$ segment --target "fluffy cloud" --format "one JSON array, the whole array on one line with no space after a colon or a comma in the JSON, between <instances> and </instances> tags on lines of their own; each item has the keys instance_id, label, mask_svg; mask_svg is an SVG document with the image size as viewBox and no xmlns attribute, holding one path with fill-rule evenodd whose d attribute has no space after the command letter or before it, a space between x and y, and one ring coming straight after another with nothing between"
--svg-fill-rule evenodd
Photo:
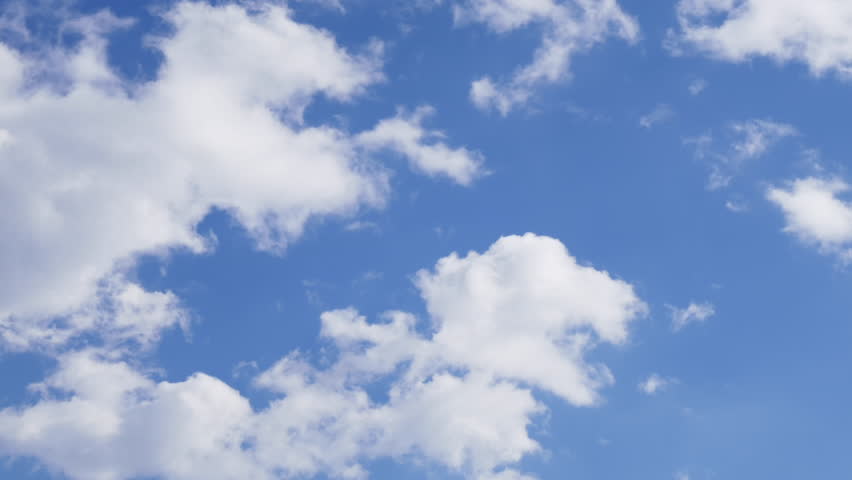
<instances>
[{"instance_id":1,"label":"fluffy cloud","mask_svg":"<svg viewBox=\"0 0 852 480\"><path fill-rule=\"evenodd\" d=\"M199 373L180 383L154 382L124 362L110 361L92 350L64 355L55 373L35 388L41 392L41 400L33 406L19 410L7 409L0 412L0 448L5 454L35 456L49 468L79 479L108 480L162 475L171 479L211 478L216 479L247 478L271 478L244 454L241 443L253 417L248 401L219 380Z\"/></svg>"},{"instance_id":2,"label":"fluffy cloud","mask_svg":"<svg viewBox=\"0 0 852 480\"><path fill-rule=\"evenodd\" d=\"M672 325L673 331L678 331L690 324L700 322L704 322L715 314L715 308L712 304L707 302L701 303L696 303L692 302L685 308L680 308L668 306L671 312Z\"/></svg>"},{"instance_id":3,"label":"fluffy cloud","mask_svg":"<svg viewBox=\"0 0 852 480\"><path fill-rule=\"evenodd\" d=\"M572 56L614 36L634 43L639 37L639 28L637 22L623 11L615 0L569 0L562 2L551 0L465 0L454 6L454 15L457 24L482 23L496 33L503 34L534 24L543 28L543 37L531 63L518 69L507 80L496 82L487 76L472 82L470 98L476 106L484 110L494 109L504 115L529 100L539 86L557 83L569 77L570 63Z\"/></svg>"},{"instance_id":4,"label":"fluffy cloud","mask_svg":"<svg viewBox=\"0 0 852 480\"><path fill-rule=\"evenodd\" d=\"M227 211L253 236L259 248L279 252L300 235L309 219L346 214L384 205L389 187L387 170L370 158L369 150L378 143L402 151L419 171L447 174L461 183L469 183L477 174L481 159L467 150L420 143L428 136L414 120L397 118L382 123L364 139L333 127L304 125L302 113L316 95L347 102L383 78L380 69L381 45L374 42L357 55L342 49L328 32L294 21L285 7L256 3L251 12L238 5L211 6L205 3L180 2L162 15L174 33L147 39L164 57L153 81L138 83L116 75L107 62L107 32L130 24L107 13L63 20L63 30L80 34L83 39L73 47L26 48L27 54L0 43L0 201L8 212L0 229L0 323L26 322L44 329L56 328L55 318L78 315L79 308L98 302L97 293L114 291L99 285L129 268L139 253L165 253L179 248L201 253L209 244L194 228L213 207ZM17 344L25 347L24 328L17 325Z\"/></svg>"},{"instance_id":5,"label":"fluffy cloud","mask_svg":"<svg viewBox=\"0 0 852 480\"><path fill-rule=\"evenodd\" d=\"M402 155L408 159L414 169L431 176L444 175L463 185L468 185L479 176L483 174L481 153L472 152L465 148L451 148L442 142L424 143L425 139L432 138L439 139L445 137L441 131L425 131L421 125L424 118L435 113L431 107L420 107L410 114L401 111L395 117L383 120L373 129L358 135L357 142L369 150L389 149Z\"/></svg>"},{"instance_id":6,"label":"fluffy cloud","mask_svg":"<svg viewBox=\"0 0 852 480\"><path fill-rule=\"evenodd\" d=\"M67 343L74 338L85 333L95 333L102 346L114 350L144 351L149 349L157 343L165 330L179 326L185 331L189 330L190 316L183 308L178 298L171 292L150 292L135 284L114 276L103 281L94 297L68 315L36 321L29 319L0 318L0 336L5 347L12 350L25 350L36 347L47 353L57 353Z\"/></svg>"},{"instance_id":7,"label":"fluffy cloud","mask_svg":"<svg viewBox=\"0 0 852 480\"><path fill-rule=\"evenodd\" d=\"M727 61L742 62L757 56L765 56L780 62L797 61L805 63L816 75L830 70L847 77L852 71L852 4L844 0L815 0L807 2L791 0L682 0L677 5L679 31L670 33L669 40L676 51L686 48L691 48Z\"/></svg>"},{"instance_id":8,"label":"fluffy cloud","mask_svg":"<svg viewBox=\"0 0 852 480\"><path fill-rule=\"evenodd\" d=\"M551 392L576 405L591 405L597 401L596 389L612 381L609 372L603 367L584 364L581 360L584 352L596 339L617 344L626 341L629 322L646 311L646 306L637 298L630 284L613 278L606 272L578 264L558 240L529 234L502 238L483 254L472 252L463 258L454 254L439 261L434 271L420 271L417 282L436 326L434 341L443 347L443 357L463 365L488 370L501 377L518 379ZM470 338L478 339L475 349L470 346Z\"/></svg>"},{"instance_id":9,"label":"fluffy cloud","mask_svg":"<svg viewBox=\"0 0 852 480\"><path fill-rule=\"evenodd\" d=\"M0 411L0 451L8 455L36 457L50 467L77 479L116 480L144 476L183 479L283 478L323 473L344 478L365 478L364 460L382 457L425 459L477 480L532 480L511 466L542 447L527 433L530 425L545 408L534 396L535 389L549 390L575 405L592 405L599 389L613 380L604 366L586 364L582 354L597 342L624 343L629 322L646 310L630 285L603 272L577 263L557 240L532 234L501 238L483 254L450 255L417 275L416 282L431 314L432 332L423 334L412 314L390 311L381 322L371 323L351 308L323 313L321 335L334 346L334 362L320 369L300 353L291 353L255 378L254 385L277 397L261 410L253 409L245 397L219 380L199 373L182 382L157 382L108 350L88 350L62 354L57 371L33 388L40 398L32 405ZM367 386L388 385L384 403L372 398Z\"/></svg>"},{"instance_id":10,"label":"fluffy cloud","mask_svg":"<svg viewBox=\"0 0 852 480\"><path fill-rule=\"evenodd\" d=\"M791 233L805 243L817 246L824 253L838 254L843 261L852 260L852 204L838 197L850 189L849 185L838 179L822 179L810 177L795 180L787 187L773 187L768 190L767 195L769 200L782 209L786 219L785 231Z\"/></svg>"},{"instance_id":11,"label":"fluffy cloud","mask_svg":"<svg viewBox=\"0 0 852 480\"><path fill-rule=\"evenodd\" d=\"M645 380L639 383L638 387L639 391L647 395L653 395L667 388L674 380L660 376L659 374L653 373Z\"/></svg>"}]
</instances>

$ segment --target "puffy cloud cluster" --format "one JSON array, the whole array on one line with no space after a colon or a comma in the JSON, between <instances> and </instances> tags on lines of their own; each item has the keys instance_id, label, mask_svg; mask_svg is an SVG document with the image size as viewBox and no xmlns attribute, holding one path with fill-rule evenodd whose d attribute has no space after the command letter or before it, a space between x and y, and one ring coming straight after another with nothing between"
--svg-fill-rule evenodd
<instances>
[{"instance_id":1,"label":"puffy cloud cluster","mask_svg":"<svg viewBox=\"0 0 852 480\"><path fill-rule=\"evenodd\" d=\"M243 452L241 443L252 416L249 402L221 381L202 374L197 374L180 383L155 382L124 362L111 360L92 351L64 354L56 372L42 383L32 387L41 392L41 400L33 406L17 411L10 409L0 412L0 448L5 454L35 456L49 468L77 479L109 480L163 475L173 479L208 478L268 478Z\"/></svg>"},{"instance_id":2,"label":"puffy cloud cluster","mask_svg":"<svg viewBox=\"0 0 852 480\"><path fill-rule=\"evenodd\" d=\"M553 393L576 405L592 405L597 401L596 390L611 381L611 374L604 367L587 365L581 360L586 349L597 339L616 344L626 341L630 321L645 311L645 305L638 300L631 286L591 267L579 265L560 242L550 238L528 235L502 238L483 254L471 253L464 257L452 255L439 261L434 272L420 271L417 282L437 329L433 341L443 346L441 356L464 365L489 370L500 377L517 379ZM470 338L477 338L477 348L470 348Z\"/></svg>"},{"instance_id":3,"label":"puffy cloud cluster","mask_svg":"<svg viewBox=\"0 0 852 480\"><path fill-rule=\"evenodd\" d=\"M36 330L60 329L90 304L99 303L98 293L134 289L132 285L114 286L139 253L165 253L179 248L201 253L209 244L194 228L214 207L228 212L253 236L259 248L279 252L300 235L308 221L384 205L389 188L389 170L371 157L377 147L395 148L419 170L468 184L479 174L482 161L477 153L424 140L436 135L420 126L421 116L389 119L361 137L327 125L304 125L301 114L317 95L348 102L381 79L381 43L372 43L356 54L341 48L330 33L293 20L286 7L254 1L252 11L235 4L219 5L184 1L162 13L173 33L147 38L164 58L152 81L140 82L123 78L112 69L107 59L108 33L133 23L106 12L62 20L63 31L78 34L82 39L71 47L52 46L20 50L0 43L0 201L6 214L0 232L0 332L5 343L24 348L40 341Z\"/></svg>"},{"instance_id":4,"label":"puffy cloud cluster","mask_svg":"<svg viewBox=\"0 0 852 480\"><path fill-rule=\"evenodd\" d=\"M543 30L542 42L536 51L531 63L518 69L506 80L496 82L487 76L472 82L470 98L476 106L485 110L494 109L504 115L527 102L539 86L557 83L566 79L570 73L570 63L573 55L588 49L612 36L634 43L639 37L638 23L621 9L616 0L568 0L561 2L554 0L464 0L453 6L456 23L482 23L496 33L503 34L533 25L540 26Z\"/></svg>"},{"instance_id":5,"label":"puffy cloud cluster","mask_svg":"<svg viewBox=\"0 0 852 480\"><path fill-rule=\"evenodd\" d=\"M787 223L785 230L807 244L814 245L823 253L838 255L842 262L852 261L852 203L842 199L841 195L849 190L849 185L839 179L825 179L809 177L795 180L785 187L771 187L767 193L768 199L783 211Z\"/></svg>"},{"instance_id":6,"label":"puffy cloud cluster","mask_svg":"<svg viewBox=\"0 0 852 480\"><path fill-rule=\"evenodd\" d=\"M91 349L63 354L56 372L34 388L40 399L30 406L0 410L0 451L8 455L36 457L53 469L81 479L112 480L150 476L177 479L287 478L321 473L344 478L365 478L364 460L381 457L425 459L474 479L530 480L512 465L542 447L529 435L528 427L546 407L534 396L537 389L552 392L573 405L593 405L598 399L598 390L613 381L605 366L586 363L583 355L598 342L621 343L627 339L629 323L647 310L628 284L592 267L579 265L559 241L530 234L502 238L483 253L452 254L416 276L416 284L429 310L432 324L423 327L411 313L389 312L381 322L371 323L351 308L323 313L321 335L334 346L335 361L323 368L314 366L305 355L293 352L254 378L254 386L276 395L267 406L254 410L244 396L218 379L199 373L179 383L157 382L106 350ZM385 390L385 401L371 397L378 385Z\"/></svg>"},{"instance_id":7,"label":"puffy cloud cluster","mask_svg":"<svg viewBox=\"0 0 852 480\"><path fill-rule=\"evenodd\" d=\"M681 0L677 6L679 30L670 32L670 44L677 52L687 47L727 61L742 62L758 56L768 57L780 62L796 61L805 63L814 74L832 71L847 77L852 71L852 4L845 0L814 0L805 2L794 0Z\"/></svg>"},{"instance_id":8,"label":"puffy cloud cluster","mask_svg":"<svg viewBox=\"0 0 852 480\"><path fill-rule=\"evenodd\" d=\"M199 372L180 382L159 381L138 353L154 348L165 330L189 327L190 317L172 292L148 292L128 275L140 254L163 254L179 249L200 253L214 248L196 226L213 209L225 210L248 231L260 249L279 253L301 235L308 221L383 206L390 190L389 169L375 160L380 151L396 152L417 171L467 185L485 173L480 153L447 145L442 133L422 126L432 108L401 111L367 131L353 133L327 125L306 125L302 114L317 96L347 103L381 80L381 44L372 43L356 54L343 49L329 32L295 21L286 7L270 1L214 5L181 1L161 13L171 32L148 40L163 58L151 80L139 82L118 75L107 59L110 32L133 23L106 13L62 19L62 30L80 36L76 44L23 49L0 43L0 201L8 214L0 230L0 340L3 349L37 349L55 356L57 367L45 380L31 386L33 402L0 410L0 456L34 457L48 468L76 479L278 479L322 474L356 479L368 476L364 463L372 459L416 457L478 480L530 480L514 464L542 448L527 431L545 407L535 393L547 391L575 406L594 406L613 377L606 366L585 360L597 343L625 343L631 322L647 309L628 283L576 261L559 241L530 234L501 238L484 253L452 254L414 278L429 312L428 327L408 312L388 312L381 322L369 322L352 308L323 313L321 332L337 359L319 368L307 354L291 353L254 378L253 387L268 393L269 404L253 406L245 395L218 379ZM554 38L572 45L544 46L542 55L562 55L598 35L592 25L609 25L621 13L613 2L580 2L552 7L573 24L551 24ZM549 60L539 58L526 76L561 77L538 72ZM488 20L490 24L519 28L512 20Z\"/></svg>"},{"instance_id":9,"label":"puffy cloud cluster","mask_svg":"<svg viewBox=\"0 0 852 480\"><path fill-rule=\"evenodd\" d=\"M185 311L178 298L171 292L151 292L120 277L112 276L101 282L95 296L68 315L38 319L23 318L0 319L0 334L5 348L13 351L37 348L46 353L57 353L75 338L87 333L92 333L103 346L112 350L145 351L156 345L165 330L179 326L186 332L190 325L190 314Z\"/></svg>"}]
</instances>

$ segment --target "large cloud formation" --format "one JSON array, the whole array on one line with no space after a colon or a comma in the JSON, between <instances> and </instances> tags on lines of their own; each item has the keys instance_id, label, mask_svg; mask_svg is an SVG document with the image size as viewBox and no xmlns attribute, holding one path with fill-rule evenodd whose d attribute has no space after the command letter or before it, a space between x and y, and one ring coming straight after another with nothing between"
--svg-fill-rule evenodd
<instances>
[{"instance_id":1,"label":"large cloud formation","mask_svg":"<svg viewBox=\"0 0 852 480\"><path fill-rule=\"evenodd\" d=\"M61 19L61 29L79 37L72 45L0 45L0 200L7 208L0 239L0 348L38 351L54 356L57 364L43 381L31 385L32 401L0 410L0 456L33 457L50 470L77 479L273 479L321 475L355 479L367 477L366 463L375 458L417 458L473 479L528 480L515 464L543 447L527 431L546 408L536 393L549 392L573 406L594 406L614 377L605 366L585 359L598 343L622 344L628 338L629 324L647 309L628 283L576 261L558 240L531 234L501 238L484 253L452 254L414 277L430 318L389 311L380 322L370 322L351 307L322 314L322 336L336 360L318 364L309 353L292 352L256 376L252 384L271 401L258 405L222 380L199 372L182 381L160 381L144 360L168 328L190 328L189 316L173 292L149 292L129 279L137 256L181 249L200 253L216 247L195 228L214 207L225 211L243 226L263 251L280 252L300 236L309 221L383 206L390 190L390 169L374 157L382 150L398 154L419 172L466 186L485 173L480 153L446 145L443 133L424 128L430 106L400 111L366 131L353 133L328 125L307 125L302 114L318 95L346 103L382 80L380 43L368 44L359 54L344 50L328 32L294 21L286 7L258 2L214 6L199 2L180 2L161 14L172 31L149 39L163 61L150 81L133 81L116 74L107 57L110 32L132 24L107 12Z\"/></svg>"},{"instance_id":2,"label":"large cloud formation","mask_svg":"<svg viewBox=\"0 0 852 480\"><path fill-rule=\"evenodd\" d=\"M408 159L419 170L467 185L482 173L482 156L468 149L447 147L438 133L423 129L423 113L381 121L374 131L355 135L326 125L312 126L303 123L302 112L318 94L345 103L381 80L381 44L375 41L356 54L344 50L328 32L294 21L286 7L254 3L253 11L237 5L212 6L202 2L180 2L162 14L174 32L147 39L164 59L151 82L132 81L116 74L107 60L108 34L133 23L106 13L61 19L63 32L81 37L75 45L19 49L0 43L0 201L6 214L0 232L0 340L15 349L62 342L92 322L80 322L80 311L102 302L104 294L122 290L120 273L141 253L161 253L176 249L204 252L210 243L194 228L214 207L229 212L253 236L259 248L278 252L299 236L310 220L384 205L389 188L389 170L374 160L374 151L392 148Z\"/></svg>"},{"instance_id":3,"label":"large cloud formation","mask_svg":"<svg viewBox=\"0 0 852 480\"><path fill-rule=\"evenodd\" d=\"M813 73L835 72L847 78L852 72L852 3L845 0L813 0L809 1L787 0L681 0L677 6L679 29L670 33L669 41L675 50L692 49L725 60L737 62L745 61L758 56L764 56L780 62L796 61L805 63Z\"/></svg>"},{"instance_id":4,"label":"large cloud formation","mask_svg":"<svg viewBox=\"0 0 852 480\"><path fill-rule=\"evenodd\" d=\"M627 339L629 323L647 310L630 285L592 267L580 265L556 239L531 234L501 238L484 253L453 254L440 260L433 269L419 272L415 281L432 319L426 326L408 312L388 312L381 322L369 322L352 308L323 313L321 334L332 345L336 360L324 368L316 367L305 354L291 353L254 378L254 385L276 396L266 407L256 411L242 394L218 379L199 373L179 383L156 382L114 351L90 348L61 354L58 369L43 382L31 386L40 398L31 406L0 410L0 451L8 455L35 457L51 468L77 479L114 480L150 476L172 479L268 479L325 474L343 478L366 478L363 462L377 457L421 458L473 479L530 479L512 466L525 456L542 450L527 429L546 408L535 396L536 391L550 391L574 406L596 405L599 390L614 381L606 366L586 362L585 354L599 342L620 344ZM384 388L384 402L371 397L377 387Z\"/></svg>"}]
</instances>

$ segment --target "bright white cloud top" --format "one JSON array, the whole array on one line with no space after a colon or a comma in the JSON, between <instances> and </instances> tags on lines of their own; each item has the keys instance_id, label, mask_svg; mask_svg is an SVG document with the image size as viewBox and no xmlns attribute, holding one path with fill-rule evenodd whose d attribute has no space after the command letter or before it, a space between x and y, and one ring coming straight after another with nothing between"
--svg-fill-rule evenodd
<instances>
[{"instance_id":1,"label":"bright white cloud top","mask_svg":"<svg viewBox=\"0 0 852 480\"><path fill-rule=\"evenodd\" d=\"M613 381L610 372L603 367L586 365L580 360L594 338L617 345L627 339L629 322L646 312L646 306L636 296L631 285L611 277L608 273L578 265L558 240L528 234L521 237L504 237L483 254L472 252L467 257L450 256L439 261L434 272L419 272L417 281L430 313L437 323L435 341L444 346L443 356L462 365L490 370L499 377L514 378L550 391L577 405L591 405L597 402L597 389ZM478 337L477 346L471 347L469 340ZM513 360L519 358L528 359L522 363Z\"/></svg>"},{"instance_id":2,"label":"bright white cloud top","mask_svg":"<svg viewBox=\"0 0 852 480\"><path fill-rule=\"evenodd\" d=\"M431 143L423 142L428 138L440 139L445 135L439 131L425 131L421 125L424 118L434 114L434 109L428 106L419 108L410 114L402 111L392 118L383 120L372 130L360 133L355 140L367 150L389 149L399 153L408 159L413 168L430 176L443 175L462 185L468 185L484 173L482 166L483 161L482 156L463 147L454 149L439 141Z\"/></svg>"},{"instance_id":3,"label":"bright white cloud top","mask_svg":"<svg viewBox=\"0 0 852 480\"><path fill-rule=\"evenodd\" d=\"M149 39L164 56L164 63L153 82L132 84L114 74L107 63L105 34L129 24L107 13L67 20L67 28L85 37L73 51L57 50L42 54L23 54L0 44L0 121L1 125L0 201L9 213L0 231L0 271L8 286L0 291L0 333L8 343L24 349L34 342L53 344L95 323L79 320L78 309L99 303L98 297L133 286L113 286L139 253L164 253L180 248L202 253L210 246L194 227L214 208L226 210L250 232L260 249L279 251L301 234L307 221L320 217L346 215L385 203L389 190L388 170L368 153L378 147L393 148L409 158L414 168L430 175L444 175L468 185L481 173L482 156L463 148L455 150L426 138L437 136L419 126L428 106L410 117L395 117L380 123L375 129L357 136L330 126L306 126L301 119L304 108L317 96L348 102L381 79L381 43L368 44L359 55L344 51L329 33L294 21L283 7L266 5L253 14L236 5L213 6L183 1L163 15L174 28L174 35ZM64 86L28 80L47 68ZM72 316L70 321L54 322L56 315Z\"/></svg>"},{"instance_id":4,"label":"bright white cloud top","mask_svg":"<svg viewBox=\"0 0 852 480\"><path fill-rule=\"evenodd\" d=\"M86 349L61 354L58 370L34 389L42 394L33 406L0 410L0 448L5 454L33 456L76 479L116 480L141 476L162 476L171 479L273 478L324 473L345 478L365 478L362 461L377 457L415 455L443 465L470 478L525 478L511 466L540 448L527 429L546 408L535 396L535 390L550 391L574 406L591 406L599 401L599 390L614 381L605 365L586 363L583 355L600 342L619 344L627 339L629 325L648 309L629 284L591 267L579 265L558 240L529 234L501 238L484 253L453 254L438 261L434 269L419 272L415 282L430 312L433 334L420 334L413 314L390 311L380 323L370 323L353 309L330 311L322 314L322 334L338 351L337 361L325 368L315 367L299 353L292 353L255 378L256 386L281 395L263 410L253 410L246 398L220 380L200 373L178 383L156 382L111 350ZM381 378L390 380L387 403L374 403L364 388ZM79 445L89 445L84 455L79 454Z\"/></svg>"},{"instance_id":5,"label":"bright white cloud top","mask_svg":"<svg viewBox=\"0 0 852 480\"><path fill-rule=\"evenodd\" d=\"M837 381L851 361L852 213L848 127L852 118L849 78L852 68L852 0L771 0L437 0L352 2L343 0L0 0L0 477L36 480L209 480L376 479L520 480L656 478L844 478L852 468L845 441L852 384Z\"/></svg>"},{"instance_id":6,"label":"bright white cloud top","mask_svg":"<svg viewBox=\"0 0 852 480\"><path fill-rule=\"evenodd\" d=\"M488 75L471 83L470 98L477 107L486 110L495 110L505 116L512 110L527 103L539 87L565 81L570 75L571 58L577 53L587 50L613 36L632 43L639 39L639 25L635 19L623 11L615 0L568 0L561 2L554 0L465 0L454 6L454 13L457 24L482 23L496 34L505 34L532 25L537 25L543 30L541 44L535 52L532 62L516 70L508 79L495 81Z\"/></svg>"},{"instance_id":7,"label":"bright white cloud top","mask_svg":"<svg viewBox=\"0 0 852 480\"><path fill-rule=\"evenodd\" d=\"M783 211L787 224L784 230L794 235L804 243L817 246L824 253L836 254L845 262L852 260L852 205L839 196L850 189L849 185L839 179L824 179L809 177L795 180L788 187L773 187L768 190L766 197Z\"/></svg>"},{"instance_id":8,"label":"bright white cloud top","mask_svg":"<svg viewBox=\"0 0 852 480\"><path fill-rule=\"evenodd\" d=\"M804 63L815 74L834 72L846 78L852 73L852 4L845 0L815 0L806 2L793 0L682 0L677 5L679 29L671 32L671 40L675 49L691 48L724 60L739 62L746 61L756 57L768 57L781 63L795 61Z\"/></svg>"}]
</instances>

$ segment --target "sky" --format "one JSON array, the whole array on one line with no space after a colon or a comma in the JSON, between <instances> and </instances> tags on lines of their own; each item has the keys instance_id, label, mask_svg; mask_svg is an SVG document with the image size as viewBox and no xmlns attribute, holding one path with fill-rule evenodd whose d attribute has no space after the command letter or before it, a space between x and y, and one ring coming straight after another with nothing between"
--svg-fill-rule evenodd
<instances>
[{"instance_id":1,"label":"sky","mask_svg":"<svg viewBox=\"0 0 852 480\"><path fill-rule=\"evenodd\" d=\"M852 469L847 437L851 429L852 195L848 132L852 99L852 4L843 0L197 0L1 0L0 22L0 478L95 480L287 479L682 480L844 478Z\"/></svg>"}]
</instances>

